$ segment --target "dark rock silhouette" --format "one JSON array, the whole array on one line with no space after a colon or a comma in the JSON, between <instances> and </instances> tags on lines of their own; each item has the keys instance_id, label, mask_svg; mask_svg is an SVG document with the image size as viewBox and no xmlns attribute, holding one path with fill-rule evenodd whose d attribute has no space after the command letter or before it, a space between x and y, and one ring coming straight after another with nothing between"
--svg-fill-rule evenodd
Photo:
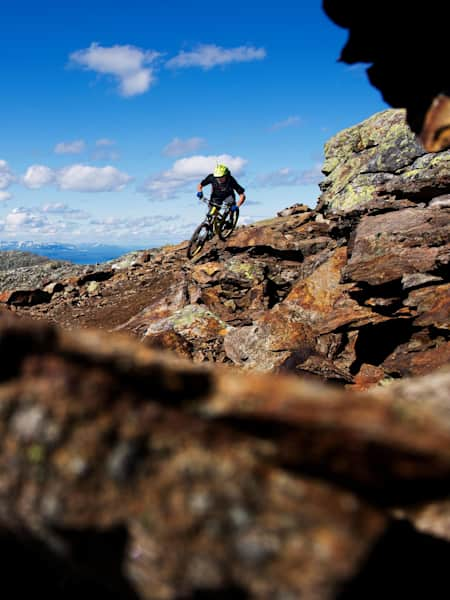
<instances>
[{"instance_id":1,"label":"dark rock silhouette","mask_svg":"<svg viewBox=\"0 0 450 600\"><path fill-rule=\"evenodd\" d=\"M356 0L323 0L322 5L325 12L335 23L347 29L349 33L347 41L340 54L340 60L349 64L360 62L369 64L367 71L371 84L380 90L385 101L393 108L406 108L408 122L412 130L419 135L427 151L434 152L450 147L450 77L448 69L448 31L442 1L432 0L418 10L412 9L410 4L402 0L393 1L383 0L367 5Z\"/></svg>"}]
</instances>

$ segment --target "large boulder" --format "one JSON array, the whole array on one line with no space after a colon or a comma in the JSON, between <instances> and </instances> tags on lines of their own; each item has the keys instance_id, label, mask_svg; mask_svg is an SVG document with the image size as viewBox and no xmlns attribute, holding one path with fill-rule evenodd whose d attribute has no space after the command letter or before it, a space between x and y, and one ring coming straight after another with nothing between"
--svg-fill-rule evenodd
<instances>
[{"instance_id":1,"label":"large boulder","mask_svg":"<svg viewBox=\"0 0 450 600\"><path fill-rule=\"evenodd\" d=\"M334 211L347 212L382 199L400 200L404 199L429 202L435 197L441 196L450 192L450 150L428 155L407 125L404 110L389 109L375 115L359 124L340 132L325 144L325 161L322 169L326 177L320 185L322 192L319 203L325 212Z\"/></svg>"}]
</instances>

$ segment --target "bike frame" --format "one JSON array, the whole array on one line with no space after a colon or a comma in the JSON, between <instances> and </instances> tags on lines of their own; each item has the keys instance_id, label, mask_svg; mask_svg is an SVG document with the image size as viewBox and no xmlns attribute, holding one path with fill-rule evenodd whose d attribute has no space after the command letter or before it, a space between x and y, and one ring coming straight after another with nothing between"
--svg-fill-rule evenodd
<instances>
[{"instance_id":1,"label":"bike frame","mask_svg":"<svg viewBox=\"0 0 450 600\"><path fill-rule=\"evenodd\" d=\"M208 211L204 220L205 224L206 222L210 228L212 233L214 234L215 233L214 228L214 222L220 213L220 209L222 208L222 205L214 204L209 204L210 201L205 199L205 203L207 202L209 207Z\"/></svg>"},{"instance_id":2,"label":"bike frame","mask_svg":"<svg viewBox=\"0 0 450 600\"><path fill-rule=\"evenodd\" d=\"M222 223L229 211L229 206L226 204L217 204L206 199L202 201L208 204L208 210L204 219L196 229L188 245L188 257L193 258L201 249L206 241L212 239L216 233L222 241L229 235L224 236L221 227ZM206 229L206 236L202 240L198 237L203 228ZM230 234L233 231L235 222L230 230Z\"/></svg>"}]
</instances>

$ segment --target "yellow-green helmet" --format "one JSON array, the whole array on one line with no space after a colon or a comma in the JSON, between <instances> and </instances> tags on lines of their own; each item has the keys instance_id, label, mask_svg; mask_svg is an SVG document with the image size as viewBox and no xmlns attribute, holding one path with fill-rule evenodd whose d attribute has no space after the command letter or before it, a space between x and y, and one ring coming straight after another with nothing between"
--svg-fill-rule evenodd
<instances>
[{"instance_id":1,"label":"yellow-green helmet","mask_svg":"<svg viewBox=\"0 0 450 600\"><path fill-rule=\"evenodd\" d=\"M214 171L213 175L216 177L222 177L228 174L229 172L229 170L227 166L222 164L217 164Z\"/></svg>"}]
</instances>

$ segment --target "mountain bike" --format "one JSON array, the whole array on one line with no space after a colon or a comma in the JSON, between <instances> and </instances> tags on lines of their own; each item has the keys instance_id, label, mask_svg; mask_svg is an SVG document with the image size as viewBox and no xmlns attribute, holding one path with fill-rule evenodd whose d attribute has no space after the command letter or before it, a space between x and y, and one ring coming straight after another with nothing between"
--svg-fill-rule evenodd
<instances>
[{"instance_id":1,"label":"mountain bike","mask_svg":"<svg viewBox=\"0 0 450 600\"><path fill-rule=\"evenodd\" d=\"M187 255L190 259L197 255L202 249L205 243L213 238L215 234L222 240L226 240L235 229L239 216L239 209L231 210L231 205L227 204L225 205L204 199L203 201L209 205L209 209L203 221L195 230L190 240L187 251Z\"/></svg>"}]
</instances>

